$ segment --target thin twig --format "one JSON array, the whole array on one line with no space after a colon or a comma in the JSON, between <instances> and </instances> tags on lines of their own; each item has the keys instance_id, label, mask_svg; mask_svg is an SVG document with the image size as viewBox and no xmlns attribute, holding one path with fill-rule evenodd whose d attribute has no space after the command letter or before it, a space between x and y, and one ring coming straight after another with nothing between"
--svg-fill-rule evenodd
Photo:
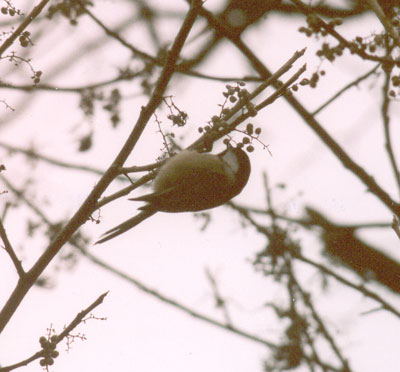
<instances>
[{"instance_id":1,"label":"thin twig","mask_svg":"<svg viewBox=\"0 0 400 372\"><path fill-rule=\"evenodd\" d=\"M85 12L100 28L102 28L105 33L113 38L118 41L127 48L135 55L143 59L157 64L161 64L163 62L142 51L135 47L124 39L117 33L106 27L104 23L98 18L86 7L81 7Z\"/></svg>"},{"instance_id":2,"label":"thin twig","mask_svg":"<svg viewBox=\"0 0 400 372\"><path fill-rule=\"evenodd\" d=\"M300 51L296 51L292 57L286 62L282 66L278 71L270 76L252 92L250 92L249 97L253 100L267 88L268 86L277 84L280 77L291 68L294 62L304 54L305 49ZM255 111L258 111L271 104L277 99L283 95L285 95L288 89L299 77L305 71L306 67L304 64L287 82L279 84L279 88L266 99L259 104L255 106ZM247 111L237 117L223 129L214 134L213 141L217 140L229 133L242 123L253 115L252 113ZM236 115L245 106L245 102L240 101L231 108L230 108L229 113L224 116L224 120L228 121ZM204 144L204 140L209 134L207 133L201 137L189 146L188 149L195 149L200 145Z\"/></svg>"},{"instance_id":3,"label":"thin twig","mask_svg":"<svg viewBox=\"0 0 400 372\"><path fill-rule=\"evenodd\" d=\"M24 278L25 272L22 266L21 260L19 260L9 240L5 229L1 219L0 220L0 237L2 240L4 244L4 248L10 257L13 263L20 278Z\"/></svg>"},{"instance_id":4,"label":"thin twig","mask_svg":"<svg viewBox=\"0 0 400 372\"><path fill-rule=\"evenodd\" d=\"M396 317L400 318L400 312L394 306L390 305L387 301L383 299L378 295L376 293L369 290L363 285L359 285L354 283L331 270L322 264L316 262L302 255L298 254L294 256L294 257L301 261L310 265L314 267L320 271L330 276L339 282L363 294L363 295L372 299L379 303L383 309L388 311L395 315Z\"/></svg>"},{"instance_id":5,"label":"thin twig","mask_svg":"<svg viewBox=\"0 0 400 372\"><path fill-rule=\"evenodd\" d=\"M26 149L22 148L12 145L0 141L0 147L1 147L9 151L23 154L29 158L33 159L37 159L50 164L64 168L75 170L83 171L93 173L99 175L103 175L105 171L100 169L84 165L74 164L69 163L58 159L53 158L49 156L40 154L36 150L32 149Z\"/></svg>"},{"instance_id":6,"label":"thin twig","mask_svg":"<svg viewBox=\"0 0 400 372\"><path fill-rule=\"evenodd\" d=\"M86 85L84 85L69 87L57 86L49 84L41 84L31 85L33 84L25 85L19 85L8 83L1 81L0 84L0 88L25 91L27 92L36 91L51 91L55 93L80 93L86 90L91 90L108 86L116 83L122 81L130 81L137 77L142 76L145 69L138 72L132 73L128 75L124 74L120 74L116 77L103 81Z\"/></svg>"},{"instance_id":7,"label":"thin twig","mask_svg":"<svg viewBox=\"0 0 400 372\"><path fill-rule=\"evenodd\" d=\"M68 169L75 170L83 171L91 173L102 176L105 172L104 170L90 166L70 163L41 154L33 149L26 149L5 143L0 141L0 146L7 150L11 152L15 152L23 154L29 158L33 159L37 159L49 164L57 166ZM121 168L120 173L118 177L119 180L126 180L126 176L121 176L127 173L134 173L141 172L150 171L159 166L159 162L141 166L136 166Z\"/></svg>"},{"instance_id":8,"label":"thin twig","mask_svg":"<svg viewBox=\"0 0 400 372\"><path fill-rule=\"evenodd\" d=\"M226 304L226 301L221 294L217 284L217 282L214 276L211 271L207 268L206 267L205 273L207 278L210 283L213 292L215 303L216 308L218 308L222 310L223 316L224 316L226 325L231 328L233 327L232 321Z\"/></svg>"},{"instance_id":9,"label":"thin twig","mask_svg":"<svg viewBox=\"0 0 400 372\"><path fill-rule=\"evenodd\" d=\"M252 99L261 93L266 87L271 86L273 82L277 82L280 77L285 73L289 71L293 66L293 65L299 58L303 56L306 50L306 48L301 49L303 50L296 51L292 57L283 65L270 77L258 87L256 88L249 98Z\"/></svg>"},{"instance_id":10,"label":"thin twig","mask_svg":"<svg viewBox=\"0 0 400 372\"><path fill-rule=\"evenodd\" d=\"M106 292L101 295L87 308L78 313L74 319L64 330L64 331L59 334L56 339L56 344L60 343L65 337L69 335L72 330L78 326L91 311L102 303L104 299L108 292ZM28 365L30 363L35 360L45 356L44 351L42 350L37 352L30 357L22 361L12 365L3 367L0 367L0 372L8 372L17 368Z\"/></svg>"},{"instance_id":11,"label":"thin twig","mask_svg":"<svg viewBox=\"0 0 400 372\"><path fill-rule=\"evenodd\" d=\"M315 116L316 115L324 109L335 100L339 97L345 92L349 89L354 86L357 86L360 82L364 80L374 73L375 73L377 69L381 66L381 64L377 64L374 68L369 71L345 86L341 89L329 99L314 111L310 114Z\"/></svg>"},{"instance_id":12,"label":"thin twig","mask_svg":"<svg viewBox=\"0 0 400 372\"><path fill-rule=\"evenodd\" d=\"M332 349L338 358L341 362L343 367L342 370L345 371L351 371L350 367L346 358L343 356L341 351L335 341L333 337L325 325L325 323L315 308L313 303L311 299L311 295L305 292L296 278L292 269L291 265L290 260L286 259L285 261L288 269L288 274L290 275L290 279L295 285L298 292L300 293L304 303L310 310L313 318L317 324L318 329L330 345Z\"/></svg>"},{"instance_id":13,"label":"thin twig","mask_svg":"<svg viewBox=\"0 0 400 372\"><path fill-rule=\"evenodd\" d=\"M96 256L85 250L81 250L80 252L92 262L132 284L144 292L163 302L168 304L184 312L195 318L202 320L217 327L241 336L245 338L271 348L276 349L277 345L274 343L249 333L246 331L220 322L200 313L193 309L175 300L168 297L136 280L130 275L124 273L120 270L110 265Z\"/></svg>"},{"instance_id":14,"label":"thin twig","mask_svg":"<svg viewBox=\"0 0 400 372\"><path fill-rule=\"evenodd\" d=\"M162 66L163 60L160 59L142 51L134 46L117 33L109 28L98 18L89 10L85 8L85 11L90 18L107 34L119 42L125 47L129 49L132 53L139 57L143 59L151 62L157 65ZM194 71L187 70L185 66L181 67L178 63L175 67L175 72L189 76L203 79L228 82L235 81L258 81L263 80L258 77L225 77L213 76Z\"/></svg>"},{"instance_id":15,"label":"thin twig","mask_svg":"<svg viewBox=\"0 0 400 372\"><path fill-rule=\"evenodd\" d=\"M59 342L65 337L70 334L71 331L84 320L85 317L95 308L101 304L109 292L109 290L101 295L87 308L78 313L74 319L72 321L67 327L65 327L64 331L59 334L58 336L59 340L58 342Z\"/></svg>"},{"instance_id":16,"label":"thin twig","mask_svg":"<svg viewBox=\"0 0 400 372\"><path fill-rule=\"evenodd\" d=\"M293 85L306 70L306 65L304 64L299 70L279 88L273 94L258 105L256 107L257 110L260 110L268 105L269 105L275 101L276 99L285 94L292 94L288 92L287 93L288 88L292 85Z\"/></svg>"},{"instance_id":17,"label":"thin twig","mask_svg":"<svg viewBox=\"0 0 400 372\"><path fill-rule=\"evenodd\" d=\"M385 81L382 90L383 101L382 103L381 112L383 121L383 125L385 142L385 146L386 150L397 185L398 191L400 194L400 172L393 149L390 128L390 121L389 110L391 101L389 98L389 93L391 77L391 73L389 71L385 71Z\"/></svg>"},{"instance_id":18,"label":"thin twig","mask_svg":"<svg viewBox=\"0 0 400 372\"><path fill-rule=\"evenodd\" d=\"M369 60L383 63L387 63L394 64L395 61L389 57L382 57L366 53L363 49L359 48L355 48L353 43L347 40L340 34L335 30L334 26L331 25L322 20L310 7L305 4L300 0L289 0L293 3L306 15L312 15L321 27L328 33L336 39L339 43L355 53L361 58L365 60Z\"/></svg>"},{"instance_id":19,"label":"thin twig","mask_svg":"<svg viewBox=\"0 0 400 372\"><path fill-rule=\"evenodd\" d=\"M142 166L138 166L122 167L120 170L120 174L124 174L140 172L147 171L151 171L158 167L162 166L162 162L154 162L156 163L151 163L147 165Z\"/></svg>"},{"instance_id":20,"label":"thin twig","mask_svg":"<svg viewBox=\"0 0 400 372\"><path fill-rule=\"evenodd\" d=\"M142 177L141 178L130 185L108 196L101 198L98 202L96 206L96 209L100 208L111 202L129 194L132 191L141 186L149 181L153 178L153 174L150 173Z\"/></svg>"}]
</instances>

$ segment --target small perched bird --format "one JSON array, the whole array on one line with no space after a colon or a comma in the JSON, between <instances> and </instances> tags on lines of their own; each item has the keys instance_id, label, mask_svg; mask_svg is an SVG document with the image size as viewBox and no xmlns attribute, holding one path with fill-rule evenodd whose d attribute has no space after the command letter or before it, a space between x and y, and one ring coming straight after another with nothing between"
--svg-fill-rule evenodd
<instances>
[{"instance_id":1,"label":"small perched bird","mask_svg":"<svg viewBox=\"0 0 400 372\"><path fill-rule=\"evenodd\" d=\"M127 231L158 211L169 212L195 212L217 207L227 202L240 193L247 183L251 169L249 157L240 147L233 147L229 145L226 150L216 155L205 153L199 153L193 150L185 150L170 158L160 169L154 181L154 192L131 200L148 202L143 206L139 208L142 212L108 231L103 236L96 244L102 243L115 237Z\"/></svg>"}]
</instances>

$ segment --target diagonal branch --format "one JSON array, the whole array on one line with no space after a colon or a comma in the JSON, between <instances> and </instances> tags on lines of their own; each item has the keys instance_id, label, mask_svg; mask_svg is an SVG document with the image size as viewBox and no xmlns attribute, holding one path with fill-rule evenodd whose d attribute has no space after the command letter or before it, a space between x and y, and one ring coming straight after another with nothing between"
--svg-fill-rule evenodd
<instances>
[{"instance_id":1,"label":"diagonal branch","mask_svg":"<svg viewBox=\"0 0 400 372\"><path fill-rule=\"evenodd\" d=\"M166 58L165 64L154 91L147 105L143 107L138 119L131 133L117 156L102 178L90 193L84 202L74 215L47 248L31 269L26 275L24 280L19 280L16 287L0 313L0 332L3 330L29 290L37 279L60 250L82 224L86 222L96 207L97 201L102 194L118 174L120 168L124 163L132 151L135 146L153 113L160 103L174 72L174 67L179 57L180 52L189 33L194 23L202 3L200 0L193 0L183 23Z\"/></svg>"},{"instance_id":2,"label":"diagonal branch","mask_svg":"<svg viewBox=\"0 0 400 372\"><path fill-rule=\"evenodd\" d=\"M393 212L396 216L400 218L400 204L394 201L390 195L359 165L352 159L349 155L334 139L322 126L308 110L296 99L294 95L290 93L283 94L286 100L305 122L334 154L345 168L349 169L369 190L372 193L382 201L385 206ZM200 15L204 16L213 27L218 28L219 32L224 32L225 35L248 59L253 68L265 79L272 75L270 71L245 43L243 43L240 39L229 37L229 32L224 24L214 17L212 13L203 8L200 11ZM279 89L279 84L274 84L275 89Z\"/></svg>"},{"instance_id":3,"label":"diagonal branch","mask_svg":"<svg viewBox=\"0 0 400 372\"><path fill-rule=\"evenodd\" d=\"M8 39L6 39L2 45L0 47L0 57L2 56L4 52L8 49L21 34L29 25L40 13L50 0L42 0L30 13L25 19L15 30Z\"/></svg>"},{"instance_id":4,"label":"diagonal branch","mask_svg":"<svg viewBox=\"0 0 400 372\"><path fill-rule=\"evenodd\" d=\"M314 267L320 271L332 277L336 280L344 285L349 287L361 293L365 296L370 298L379 303L382 308L388 311L400 319L400 311L374 292L369 290L363 285L358 285L331 270L324 265L314 261L302 255L301 253L291 252L292 256L297 259L309 265ZM267 228L260 224L251 217L249 211L245 208L240 207L232 203L229 203L230 207L236 210L260 233L264 235L268 238L269 232Z\"/></svg>"},{"instance_id":5,"label":"diagonal branch","mask_svg":"<svg viewBox=\"0 0 400 372\"><path fill-rule=\"evenodd\" d=\"M71 323L56 337L57 342L55 343L57 344L63 340L63 338L67 337L73 329L81 323L84 319L91 311L102 303L108 292L106 292L101 295L87 308L78 313ZM0 372L8 372L17 368L27 365L35 360L45 356L43 349L42 351L37 352L30 357L22 361L12 365L3 367L0 367Z\"/></svg>"}]
</instances>

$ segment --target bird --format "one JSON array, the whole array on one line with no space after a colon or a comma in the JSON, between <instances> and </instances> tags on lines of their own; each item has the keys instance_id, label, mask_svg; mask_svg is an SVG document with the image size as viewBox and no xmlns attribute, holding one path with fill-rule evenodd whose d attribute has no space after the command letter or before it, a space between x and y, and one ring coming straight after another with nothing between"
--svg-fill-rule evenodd
<instances>
[{"instance_id":1,"label":"bird","mask_svg":"<svg viewBox=\"0 0 400 372\"><path fill-rule=\"evenodd\" d=\"M223 152L216 155L208 153L200 153L194 150L184 150L168 159L160 168L153 182L154 192L138 197L129 199L129 200L146 202L146 204L138 208L142 212L136 215L104 233L101 238L95 244L100 244L118 236L134 227L147 218L159 211L172 213L187 212L196 212L217 207L227 202L240 193L247 183L250 175L251 167L249 157L239 144L235 147L229 144Z\"/></svg>"}]
</instances>

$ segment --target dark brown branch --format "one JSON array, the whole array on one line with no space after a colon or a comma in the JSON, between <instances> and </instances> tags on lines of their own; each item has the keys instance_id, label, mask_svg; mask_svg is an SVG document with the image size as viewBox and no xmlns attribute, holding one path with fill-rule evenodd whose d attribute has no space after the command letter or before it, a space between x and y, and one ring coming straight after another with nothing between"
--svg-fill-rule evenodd
<instances>
[{"instance_id":1,"label":"dark brown branch","mask_svg":"<svg viewBox=\"0 0 400 372\"><path fill-rule=\"evenodd\" d=\"M293 257L316 268L320 271L332 277L341 283L355 290L372 299L381 305L382 308L390 312L396 316L400 318L400 311L396 310L396 308L383 299L375 293L369 290L364 286L355 284L329 269L323 265L305 257L299 253L291 252ZM231 207L236 210L259 232L264 235L268 238L269 232L267 228L257 223L250 215L247 209L236 206L231 203Z\"/></svg>"},{"instance_id":2,"label":"dark brown branch","mask_svg":"<svg viewBox=\"0 0 400 372\"><path fill-rule=\"evenodd\" d=\"M154 91L147 105L143 107L136 124L121 150L112 164L75 214L50 244L25 277L25 280L20 280L6 303L0 313L0 332L3 330L25 296L37 279L60 250L81 225L85 223L95 209L97 201L102 194L118 174L119 170L126 160L139 139L151 116L162 100L163 95L172 76L174 71L174 67L179 57L180 52L189 33L193 25L199 10L202 4L200 0L193 0L192 4L173 44L170 51L167 56L164 68L158 80Z\"/></svg>"}]
</instances>

